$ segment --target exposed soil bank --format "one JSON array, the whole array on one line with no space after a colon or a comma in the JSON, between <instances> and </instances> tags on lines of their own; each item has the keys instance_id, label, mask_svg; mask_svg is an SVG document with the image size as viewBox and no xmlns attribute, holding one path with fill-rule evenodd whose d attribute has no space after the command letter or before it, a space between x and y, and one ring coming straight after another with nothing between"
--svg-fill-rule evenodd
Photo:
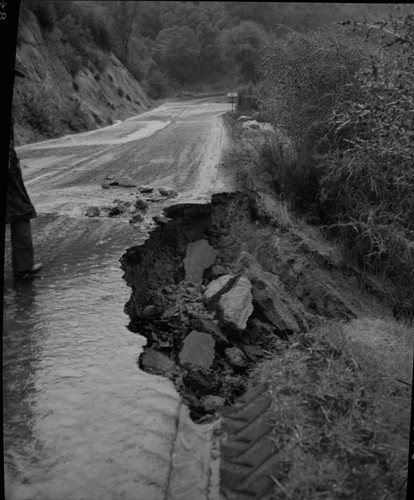
<instances>
[{"instance_id":1,"label":"exposed soil bank","mask_svg":"<svg viewBox=\"0 0 414 500\"><path fill-rule=\"evenodd\" d=\"M199 422L213 418L222 407L232 404L237 397L245 391L249 372L259 360L277 354L292 334L307 331L325 318L349 320L368 310L377 309L373 297L361 290L357 272L333 261L315 247L307 236L267 223L260 214L255 201L246 194L238 193L214 195L210 204L178 204L165 209L166 219L160 222L143 245L130 248L121 258L124 278L133 291L125 309L130 318L130 329L146 337L148 342L138 364L143 370L163 375L173 380L184 401L189 405L191 418Z\"/></svg>"}]
</instances>

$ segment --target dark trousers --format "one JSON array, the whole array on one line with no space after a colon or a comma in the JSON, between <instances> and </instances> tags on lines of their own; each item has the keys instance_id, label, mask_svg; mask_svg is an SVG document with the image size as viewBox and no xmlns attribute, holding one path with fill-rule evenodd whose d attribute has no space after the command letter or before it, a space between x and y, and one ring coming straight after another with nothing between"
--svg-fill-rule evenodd
<instances>
[{"instance_id":1,"label":"dark trousers","mask_svg":"<svg viewBox=\"0 0 414 500\"><path fill-rule=\"evenodd\" d=\"M11 233L12 255L12 261L13 273L17 274L31 269L34 262L34 254L31 230L30 221L29 219L25 220L18 220L11 222Z\"/></svg>"}]
</instances>

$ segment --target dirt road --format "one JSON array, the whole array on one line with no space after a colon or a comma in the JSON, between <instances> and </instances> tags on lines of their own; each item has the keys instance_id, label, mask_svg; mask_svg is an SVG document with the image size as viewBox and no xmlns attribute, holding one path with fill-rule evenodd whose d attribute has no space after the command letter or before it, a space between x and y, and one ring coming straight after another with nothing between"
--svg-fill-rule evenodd
<instances>
[{"instance_id":1,"label":"dirt road","mask_svg":"<svg viewBox=\"0 0 414 500\"><path fill-rule=\"evenodd\" d=\"M122 312L130 291L122 280L119 259L128 247L142 243L147 235L141 226L129 224L127 218L85 217L85 208L90 205L103 206L118 197L133 194L138 188L115 187L103 190L100 183L108 176L130 176L137 185L167 186L178 190L178 197L152 205L160 212L164 204L190 199L201 201L213 192L227 189L226 181L217 165L227 137L220 117L229 106L212 98L170 101L151 111L104 129L24 146L18 149L27 188L38 213L32 224L36 256L45 265L39 278L23 283L14 282L11 275L9 232L6 233L3 364L5 467L8 500L114 500L157 500L185 498L214 499L217 476L210 468L211 428L191 425L172 382L140 371L136 363L145 340L127 329L128 317Z\"/></svg>"},{"instance_id":2,"label":"dirt road","mask_svg":"<svg viewBox=\"0 0 414 500\"><path fill-rule=\"evenodd\" d=\"M101 184L105 177L129 175L136 184L149 184L156 187L167 186L176 189L180 194L180 198L204 199L214 192L221 192L227 183L217 166L223 149L227 143L224 125L219 116L228 110L228 105L220 98L201 98L169 101L154 110L102 129L20 147L18 153L24 168L25 181L36 208L41 212L56 212L79 216L86 206L107 203L113 199L114 191L103 191Z\"/></svg>"}]
</instances>

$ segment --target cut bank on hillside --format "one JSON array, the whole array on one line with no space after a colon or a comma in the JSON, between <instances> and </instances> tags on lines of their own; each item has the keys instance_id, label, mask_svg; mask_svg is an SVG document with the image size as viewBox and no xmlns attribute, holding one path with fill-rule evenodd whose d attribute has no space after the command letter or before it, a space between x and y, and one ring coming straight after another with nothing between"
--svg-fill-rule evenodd
<instances>
[{"instance_id":1,"label":"cut bank on hillside","mask_svg":"<svg viewBox=\"0 0 414 500\"><path fill-rule=\"evenodd\" d=\"M121 120L149 109L151 103L137 81L113 53L104 51L96 45L89 47L91 57L84 60L88 63L84 66L78 61L79 66L76 72L71 67L69 55L70 45L43 33L37 18L32 12L25 10L24 15L20 15L16 53L16 67L28 77L15 79L13 103L17 145L21 145L52 137L58 137L65 134L93 129L112 124L116 120Z\"/></svg>"}]
</instances>

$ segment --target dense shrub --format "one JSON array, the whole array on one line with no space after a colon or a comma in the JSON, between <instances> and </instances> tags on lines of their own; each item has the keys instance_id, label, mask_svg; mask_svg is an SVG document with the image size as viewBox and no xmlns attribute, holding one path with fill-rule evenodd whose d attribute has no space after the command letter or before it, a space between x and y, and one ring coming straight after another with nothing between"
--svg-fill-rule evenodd
<instances>
[{"instance_id":1,"label":"dense shrub","mask_svg":"<svg viewBox=\"0 0 414 500\"><path fill-rule=\"evenodd\" d=\"M250 82L247 84L239 85L237 89L238 96L237 103L237 110L241 112L247 112L258 111L260 106L260 100L258 88Z\"/></svg>"},{"instance_id":2,"label":"dense shrub","mask_svg":"<svg viewBox=\"0 0 414 500\"><path fill-rule=\"evenodd\" d=\"M93 126L92 120L87 113L82 107L80 100L76 98L76 100L67 105L61 112L60 117L59 117L66 126L70 129L75 132L79 132L88 130Z\"/></svg>"},{"instance_id":3,"label":"dense shrub","mask_svg":"<svg viewBox=\"0 0 414 500\"><path fill-rule=\"evenodd\" d=\"M407 16L377 26L386 36L382 43L383 48L371 56L371 64L358 72L358 92L352 101L345 101L334 108L327 122L332 131L330 135L330 150L319 158L324 174L321 180L321 195L332 214L329 222L340 229L351 249L363 258L363 263L376 270L385 269L390 273L412 281L414 274L414 103L414 16Z\"/></svg>"},{"instance_id":4,"label":"dense shrub","mask_svg":"<svg viewBox=\"0 0 414 500\"><path fill-rule=\"evenodd\" d=\"M334 106L343 99L344 94L349 95L356 79L356 73L364 64L365 54L358 39L348 37L341 29L332 27L305 34L290 31L284 40L278 40L267 46L262 67L262 73L270 85L266 103L272 102L278 106L273 111L273 121L278 125L286 126L289 133L299 147L316 148L329 131L326 121Z\"/></svg>"},{"instance_id":5,"label":"dense shrub","mask_svg":"<svg viewBox=\"0 0 414 500\"><path fill-rule=\"evenodd\" d=\"M146 92L149 98L153 99L157 99L161 98L166 97L171 89L168 76L157 67L153 65L150 69L146 79L143 85Z\"/></svg>"},{"instance_id":6,"label":"dense shrub","mask_svg":"<svg viewBox=\"0 0 414 500\"><path fill-rule=\"evenodd\" d=\"M289 33L284 41L274 43L267 51L263 68L270 89L262 100L262 109L279 129L283 128L294 141L297 152L297 160L294 165L275 165L284 178L285 198L294 198L293 206L303 209L307 206L318 206L326 226L338 236L355 257L369 270L382 272L401 283L412 284L414 273L414 96L414 15L400 15L400 17L371 25L353 24L363 30L365 38L331 28L305 34ZM370 36L377 31L383 36Z\"/></svg>"},{"instance_id":7,"label":"dense shrub","mask_svg":"<svg viewBox=\"0 0 414 500\"><path fill-rule=\"evenodd\" d=\"M14 114L16 122L27 123L39 136L50 137L57 137L61 133L62 128L59 122L59 115L57 103L53 100L53 95L43 88L29 88L23 90L20 96L19 105L15 107Z\"/></svg>"}]
</instances>

